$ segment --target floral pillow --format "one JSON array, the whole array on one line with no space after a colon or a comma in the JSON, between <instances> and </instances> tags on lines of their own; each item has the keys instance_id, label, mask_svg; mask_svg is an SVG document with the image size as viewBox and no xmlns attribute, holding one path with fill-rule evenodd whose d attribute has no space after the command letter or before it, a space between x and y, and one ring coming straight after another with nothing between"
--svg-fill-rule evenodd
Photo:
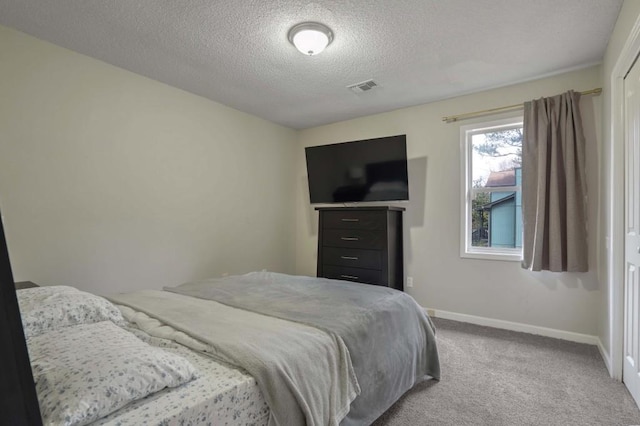
<instances>
[{"instance_id":1,"label":"floral pillow","mask_svg":"<svg viewBox=\"0 0 640 426\"><path fill-rule=\"evenodd\" d=\"M96 323L72 326L35 336L27 341L37 393L44 425L84 425L103 417L132 402L168 387L175 387L194 379L197 373L191 363L182 357L145 343L132 334L108 321Z\"/></svg>"},{"instance_id":2,"label":"floral pillow","mask_svg":"<svg viewBox=\"0 0 640 426\"><path fill-rule=\"evenodd\" d=\"M17 291L17 297L20 309L25 337L29 338L43 333L72 325L94 323L104 321L111 321L117 325L123 326L125 322L120 311L109 301L101 297L67 286L49 286L25 289Z\"/></svg>"}]
</instances>

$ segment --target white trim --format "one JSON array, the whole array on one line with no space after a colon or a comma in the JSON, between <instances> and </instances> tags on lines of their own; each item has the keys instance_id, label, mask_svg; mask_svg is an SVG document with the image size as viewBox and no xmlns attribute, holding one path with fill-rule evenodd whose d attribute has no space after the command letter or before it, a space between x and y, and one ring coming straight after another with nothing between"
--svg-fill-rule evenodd
<instances>
[{"instance_id":1,"label":"white trim","mask_svg":"<svg viewBox=\"0 0 640 426\"><path fill-rule=\"evenodd\" d=\"M600 353L606 366L611 377L612 375L612 370L611 359L610 355L606 350L603 345L601 340L598 336L597 341L597 346Z\"/></svg>"},{"instance_id":2,"label":"white trim","mask_svg":"<svg viewBox=\"0 0 640 426\"><path fill-rule=\"evenodd\" d=\"M460 126L460 148L461 152L460 159L461 181L460 179L461 186L460 195L461 199L460 230L460 256L464 257L467 252L468 240L468 231L470 221L469 210L467 207L467 202L468 198L467 187L470 186L471 177L468 165L468 159L471 154L470 151L471 147L467 140L467 131L476 127L473 125L467 125L465 126Z\"/></svg>"},{"instance_id":3,"label":"white trim","mask_svg":"<svg viewBox=\"0 0 640 426\"><path fill-rule=\"evenodd\" d=\"M476 187L470 188L471 193L474 194L486 192L492 193L495 192L517 192L522 190L521 186L508 186L486 187Z\"/></svg>"},{"instance_id":4,"label":"white trim","mask_svg":"<svg viewBox=\"0 0 640 426\"><path fill-rule=\"evenodd\" d=\"M471 150L470 135L485 133L494 130L506 130L523 126L523 112L518 112L501 119L477 122L472 124L460 126L461 172L461 192L460 239L460 258L506 261L522 261L522 249L507 250L509 249L471 247L471 217L469 205L472 191L471 172L469 165L469 160L472 155ZM520 186L495 188L476 192L490 192L521 191Z\"/></svg>"},{"instance_id":5,"label":"white trim","mask_svg":"<svg viewBox=\"0 0 640 426\"><path fill-rule=\"evenodd\" d=\"M465 252L461 251L460 258L475 259L490 260L501 261L522 262L522 250L512 253L497 251L499 249L483 252L480 248L476 249L472 248Z\"/></svg>"},{"instance_id":6,"label":"white trim","mask_svg":"<svg viewBox=\"0 0 640 426\"><path fill-rule=\"evenodd\" d=\"M611 240L611 250L608 256L609 264L608 275L609 309L610 361L610 375L617 380L622 380L623 356L624 288L624 180L624 86L623 82L625 76L632 66L640 51L640 17L638 17L622 49L610 76L611 90L610 96L611 102L611 110L610 155L609 210L610 222L608 230Z\"/></svg>"},{"instance_id":7,"label":"white trim","mask_svg":"<svg viewBox=\"0 0 640 426\"><path fill-rule=\"evenodd\" d=\"M428 315L432 317L452 320L496 328L526 333L555 338L569 341L594 345L599 345L599 339L597 336L578 333L532 325L471 315L452 312L425 308Z\"/></svg>"}]
</instances>

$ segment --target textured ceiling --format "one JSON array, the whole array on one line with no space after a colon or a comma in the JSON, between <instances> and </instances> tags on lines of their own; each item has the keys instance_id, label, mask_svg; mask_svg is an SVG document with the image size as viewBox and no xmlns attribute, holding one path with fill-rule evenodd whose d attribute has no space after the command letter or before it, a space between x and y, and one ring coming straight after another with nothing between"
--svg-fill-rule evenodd
<instances>
[{"instance_id":1,"label":"textured ceiling","mask_svg":"<svg viewBox=\"0 0 640 426\"><path fill-rule=\"evenodd\" d=\"M0 23L59 45L292 128L304 128L419 104L532 79L595 64L601 61L623 0L324 0L310 1L288 0L0 0ZM305 21L317 21L328 25L334 32L334 41L322 54L311 57L302 55L287 41L287 32L293 25ZM347 86L373 78L380 87L359 95L348 90Z\"/></svg>"}]
</instances>

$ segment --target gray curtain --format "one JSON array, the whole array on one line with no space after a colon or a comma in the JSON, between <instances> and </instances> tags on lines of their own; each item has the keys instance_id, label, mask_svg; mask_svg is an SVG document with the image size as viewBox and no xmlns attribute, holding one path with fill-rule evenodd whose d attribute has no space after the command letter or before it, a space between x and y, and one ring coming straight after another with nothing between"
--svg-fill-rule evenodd
<instances>
[{"instance_id":1,"label":"gray curtain","mask_svg":"<svg viewBox=\"0 0 640 426\"><path fill-rule=\"evenodd\" d=\"M524 134L522 160L523 238L523 267L535 271L545 270L554 271L584 272L588 270L588 261L586 215L585 142L579 106L580 93L570 91L560 95L526 102L524 106Z\"/></svg>"}]
</instances>

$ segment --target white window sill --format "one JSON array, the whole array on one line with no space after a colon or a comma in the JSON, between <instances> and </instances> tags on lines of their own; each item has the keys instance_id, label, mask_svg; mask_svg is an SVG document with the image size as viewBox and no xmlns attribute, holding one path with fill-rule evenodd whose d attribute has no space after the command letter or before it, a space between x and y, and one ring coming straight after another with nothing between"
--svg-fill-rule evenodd
<instances>
[{"instance_id":1,"label":"white window sill","mask_svg":"<svg viewBox=\"0 0 640 426\"><path fill-rule=\"evenodd\" d=\"M522 262L522 252L518 250L519 251L509 251L487 250L474 250L472 251L465 251L461 252L460 257L462 258L479 259L486 260L503 261Z\"/></svg>"}]
</instances>

